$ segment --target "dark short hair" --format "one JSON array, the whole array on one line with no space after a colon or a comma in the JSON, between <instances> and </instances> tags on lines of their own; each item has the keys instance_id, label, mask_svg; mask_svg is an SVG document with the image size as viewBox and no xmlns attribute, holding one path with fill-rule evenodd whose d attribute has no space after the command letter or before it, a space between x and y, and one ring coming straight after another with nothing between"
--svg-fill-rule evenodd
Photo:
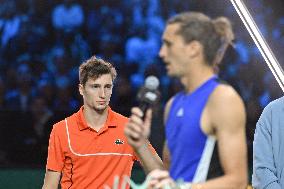
<instances>
[{"instance_id":1,"label":"dark short hair","mask_svg":"<svg viewBox=\"0 0 284 189\"><path fill-rule=\"evenodd\" d=\"M112 80L114 81L117 75L117 74L116 70L112 64L102 59L98 58L95 57L97 56L92 56L92 57L80 65L79 70L79 80L80 84L85 85L89 78L96 79L103 75L107 74L111 74Z\"/></svg>"}]
</instances>

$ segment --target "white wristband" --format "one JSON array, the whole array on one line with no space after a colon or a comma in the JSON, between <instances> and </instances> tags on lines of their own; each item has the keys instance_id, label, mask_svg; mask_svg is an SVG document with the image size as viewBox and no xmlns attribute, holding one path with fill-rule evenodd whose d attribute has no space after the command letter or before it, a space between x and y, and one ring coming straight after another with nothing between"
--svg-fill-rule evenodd
<instances>
[{"instance_id":1,"label":"white wristband","mask_svg":"<svg viewBox=\"0 0 284 189\"><path fill-rule=\"evenodd\" d=\"M180 187L178 188L183 189L191 189L192 184L190 183L184 183L178 186Z\"/></svg>"}]
</instances>

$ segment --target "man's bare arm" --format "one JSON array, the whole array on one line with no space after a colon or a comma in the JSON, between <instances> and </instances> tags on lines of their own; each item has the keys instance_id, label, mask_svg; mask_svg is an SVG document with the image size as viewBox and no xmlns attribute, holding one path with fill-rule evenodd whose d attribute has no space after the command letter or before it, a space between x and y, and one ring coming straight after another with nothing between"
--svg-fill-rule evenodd
<instances>
[{"instance_id":1,"label":"man's bare arm","mask_svg":"<svg viewBox=\"0 0 284 189\"><path fill-rule=\"evenodd\" d=\"M44 183L42 189L58 189L59 181L60 181L61 173L59 172L54 171L50 170L46 170L45 178L44 179Z\"/></svg>"},{"instance_id":2,"label":"man's bare arm","mask_svg":"<svg viewBox=\"0 0 284 189\"><path fill-rule=\"evenodd\" d=\"M163 149L163 163L162 160L161 162L159 157L155 156L154 159L153 163L155 162L158 164L154 165L150 166L150 167L145 165L145 162L143 166L147 173L148 173L154 169L164 169L168 170L170 167L170 154L167 145L167 144L166 140ZM173 98L171 98L167 103L165 108L164 115L164 119L163 121L165 126L170 108L173 100ZM145 151L139 154L143 154L143 156L141 157L139 158L143 158L144 155L145 156L145 160L147 160L147 165L149 165L153 164L148 161L152 159L147 158L150 157L150 153L147 157L148 150ZM143 160L142 163L143 165Z\"/></svg>"},{"instance_id":3,"label":"man's bare arm","mask_svg":"<svg viewBox=\"0 0 284 189\"><path fill-rule=\"evenodd\" d=\"M228 86L221 85L214 91L209 100L208 104L209 116L214 128L218 143L218 147L221 164L225 174L221 177L214 179L208 181L199 185L193 184L192 188L213 189L224 189L228 188L233 189L239 189L246 188L247 182L247 151L245 135L245 122L246 117L245 114L245 110L243 102L239 96L234 89Z\"/></svg>"},{"instance_id":4,"label":"man's bare arm","mask_svg":"<svg viewBox=\"0 0 284 189\"><path fill-rule=\"evenodd\" d=\"M150 110L149 109L146 113L145 120L142 120L143 112L138 108L136 107L131 110L132 114L130 117L129 121L126 125L124 132L128 142L133 148L135 152L143 166L143 168L147 174L151 171L155 169L163 169L163 163L161 159L158 155L157 153L153 152L155 150L152 150L150 145L149 144L148 138L150 133L151 122L152 116L152 111Z\"/></svg>"},{"instance_id":5,"label":"man's bare arm","mask_svg":"<svg viewBox=\"0 0 284 189\"><path fill-rule=\"evenodd\" d=\"M157 153L153 153L153 151L151 151L148 145L146 146L147 145L143 146L137 150L135 150L135 152L138 156L144 170L146 174L147 174L156 169L164 169L163 163L161 159L158 155Z\"/></svg>"},{"instance_id":6,"label":"man's bare arm","mask_svg":"<svg viewBox=\"0 0 284 189\"><path fill-rule=\"evenodd\" d=\"M167 145L167 141L165 141L163 148L163 158L162 156L164 167L167 169L165 170L169 170L170 166L170 153ZM173 96L166 104L164 112L164 116L163 121L165 126L168 118L168 116L173 100Z\"/></svg>"},{"instance_id":7,"label":"man's bare arm","mask_svg":"<svg viewBox=\"0 0 284 189\"><path fill-rule=\"evenodd\" d=\"M167 145L167 141L166 140L163 148L163 156L162 160L163 158L163 163L166 170L169 170L170 166L170 153Z\"/></svg>"}]
</instances>

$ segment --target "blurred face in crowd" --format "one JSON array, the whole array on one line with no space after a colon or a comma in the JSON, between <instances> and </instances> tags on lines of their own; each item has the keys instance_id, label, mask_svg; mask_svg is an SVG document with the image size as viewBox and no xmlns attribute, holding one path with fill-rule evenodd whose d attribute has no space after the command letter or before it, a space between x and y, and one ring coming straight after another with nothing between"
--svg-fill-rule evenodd
<instances>
[{"instance_id":1,"label":"blurred face in crowd","mask_svg":"<svg viewBox=\"0 0 284 189\"><path fill-rule=\"evenodd\" d=\"M164 32L162 37L163 43L159 53L159 55L163 60L166 66L167 72L169 76L173 76L180 77L184 75L184 72L186 67L188 63L188 56L187 51L189 44L185 43L183 37L177 33L177 32L180 27L180 25L176 23L172 24L168 24Z\"/></svg>"},{"instance_id":2,"label":"blurred face in crowd","mask_svg":"<svg viewBox=\"0 0 284 189\"><path fill-rule=\"evenodd\" d=\"M79 91L82 96L83 96L84 102L84 106L87 106L92 109L98 112L100 112L104 111L108 107L109 103L112 93L113 86L113 82L111 74L105 74L100 76L96 79L89 78L85 84L86 85L79 84Z\"/></svg>"},{"instance_id":3,"label":"blurred face in crowd","mask_svg":"<svg viewBox=\"0 0 284 189\"><path fill-rule=\"evenodd\" d=\"M43 114L47 109L47 107L45 99L42 97L36 97L38 98L34 98L32 103L31 106L31 110L33 114L39 115L43 115Z\"/></svg>"}]
</instances>

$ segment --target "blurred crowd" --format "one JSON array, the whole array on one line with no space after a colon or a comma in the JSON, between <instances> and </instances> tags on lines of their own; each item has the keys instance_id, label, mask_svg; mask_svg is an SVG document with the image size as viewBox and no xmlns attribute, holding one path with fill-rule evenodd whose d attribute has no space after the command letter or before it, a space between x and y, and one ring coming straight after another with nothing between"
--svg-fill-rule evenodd
<instances>
[{"instance_id":1,"label":"blurred crowd","mask_svg":"<svg viewBox=\"0 0 284 189\"><path fill-rule=\"evenodd\" d=\"M245 101L247 112L247 137L250 155L255 124L263 108L269 102L282 95L281 90L229 1L213 0L208 1L176 0L107 0L103 1L85 0L1 0L0 13L0 166L45 166L49 134L54 123L78 110L81 105L81 98L78 92L78 66L92 55L100 57L112 62L118 71L118 77L115 82L115 86L111 103L112 109L128 117L132 106L136 104L135 96L137 91L148 75L156 75L161 81L160 89L162 93L161 107L157 107L153 121L156 123L151 136L154 145L160 153L163 141L162 109L166 100L175 93L183 88L176 80L167 77L164 66L158 56L162 34L167 18L178 12L190 10L201 11L213 17L225 15L232 21L236 37L234 44L229 48L220 68L220 77L235 87ZM262 0L251 2L248 6L251 10L262 33L272 47L280 63L284 61L284 57L280 50L284 48L284 18L283 11L276 5L268 4Z\"/></svg>"}]
</instances>

